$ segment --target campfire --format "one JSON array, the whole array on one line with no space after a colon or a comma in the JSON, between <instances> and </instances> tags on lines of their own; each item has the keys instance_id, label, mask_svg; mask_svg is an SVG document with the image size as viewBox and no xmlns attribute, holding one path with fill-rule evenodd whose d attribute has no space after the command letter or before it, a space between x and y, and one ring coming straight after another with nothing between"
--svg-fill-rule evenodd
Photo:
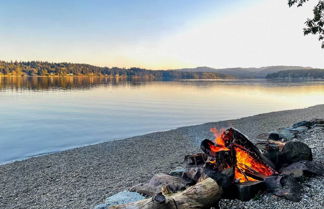
<instances>
[{"instance_id":1,"label":"campfire","mask_svg":"<svg viewBox=\"0 0 324 209\"><path fill-rule=\"evenodd\" d=\"M236 130L232 128L227 130L220 133L215 129L212 129L216 137L215 139L215 143L207 139L206 139L201 143L201 147L204 152L209 156L209 161L206 162L207 166L219 172L225 169L233 169L234 176L233 181L237 183L250 182L261 180L263 180L267 177L279 173L274 169L274 165L262 155L257 147L251 142L242 134Z\"/></svg>"},{"instance_id":2,"label":"campfire","mask_svg":"<svg viewBox=\"0 0 324 209\"><path fill-rule=\"evenodd\" d=\"M268 139L265 141L254 144L243 134L236 129L232 128L219 130L215 129L211 129L215 136L214 140L206 139L201 142L201 150L204 152L191 155L187 155L184 160L185 168L167 174L157 174L146 184L135 185L131 190L152 198L146 199L123 205L113 206L110 208L169 208L173 209L192 208L206 208L217 207L220 198L237 199L244 201L249 200L258 194L266 192L294 201L299 201L301 198L301 186L297 179L305 175L324 175L323 167L313 162L310 148L305 144L301 142L285 142L277 140Z\"/></svg>"}]
</instances>

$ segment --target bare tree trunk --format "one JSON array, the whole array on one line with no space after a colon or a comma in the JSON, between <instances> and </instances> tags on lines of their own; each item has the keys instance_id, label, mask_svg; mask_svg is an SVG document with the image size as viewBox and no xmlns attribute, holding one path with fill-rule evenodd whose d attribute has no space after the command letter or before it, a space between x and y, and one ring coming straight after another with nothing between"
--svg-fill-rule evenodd
<instances>
[{"instance_id":1,"label":"bare tree trunk","mask_svg":"<svg viewBox=\"0 0 324 209\"><path fill-rule=\"evenodd\" d=\"M214 180L210 178L208 178L192 186L181 192L176 193L171 195L167 195L159 194L154 197L147 199L127 204L114 206L109 208L116 209L200 209L209 208L217 205L220 198L222 194L222 190Z\"/></svg>"}]
</instances>

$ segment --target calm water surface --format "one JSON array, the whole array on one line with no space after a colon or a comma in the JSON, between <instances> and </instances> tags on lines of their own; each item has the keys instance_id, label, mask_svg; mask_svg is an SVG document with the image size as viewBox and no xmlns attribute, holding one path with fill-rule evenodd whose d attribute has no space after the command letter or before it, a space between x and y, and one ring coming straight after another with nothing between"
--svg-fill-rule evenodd
<instances>
[{"instance_id":1,"label":"calm water surface","mask_svg":"<svg viewBox=\"0 0 324 209\"><path fill-rule=\"evenodd\" d=\"M114 81L96 78L67 78L61 79L53 78L7 79L0 78L0 164L32 156L100 142L109 141L146 133L174 128L189 125L235 118L273 111L297 108L301 108L324 103L324 82L302 82L296 83L268 82L263 80L199 81L148 82L130 81Z\"/></svg>"}]
</instances>

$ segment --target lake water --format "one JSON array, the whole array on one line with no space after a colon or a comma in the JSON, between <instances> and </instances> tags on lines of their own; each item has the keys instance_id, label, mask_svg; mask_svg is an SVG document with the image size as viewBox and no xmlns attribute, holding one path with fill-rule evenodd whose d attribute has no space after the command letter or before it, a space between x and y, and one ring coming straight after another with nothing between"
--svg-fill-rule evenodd
<instances>
[{"instance_id":1,"label":"lake water","mask_svg":"<svg viewBox=\"0 0 324 209\"><path fill-rule=\"evenodd\" d=\"M178 127L215 121L238 118L266 112L297 108L301 108L324 103L324 82L300 82L296 83L274 82L268 82L264 80L194 81L149 82L131 81L113 81L101 78L31 78L27 79L7 78L0 78L0 164L36 155L64 150L70 148L128 137L156 131L166 130Z\"/></svg>"}]
</instances>

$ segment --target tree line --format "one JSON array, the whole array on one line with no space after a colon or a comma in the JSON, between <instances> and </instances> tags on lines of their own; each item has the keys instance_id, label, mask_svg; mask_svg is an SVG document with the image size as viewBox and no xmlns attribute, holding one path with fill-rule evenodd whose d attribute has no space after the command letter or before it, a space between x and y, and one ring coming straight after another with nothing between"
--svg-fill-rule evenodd
<instances>
[{"instance_id":1,"label":"tree line","mask_svg":"<svg viewBox=\"0 0 324 209\"><path fill-rule=\"evenodd\" d=\"M320 80L324 79L324 69L311 69L307 70L289 70L281 71L274 73L269 74L265 77L268 79L275 79L294 80Z\"/></svg>"},{"instance_id":2,"label":"tree line","mask_svg":"<svg viewBox=\"0 0 324 209\"><path fill-rule=\"evenodd\" d=\"M184 72L172 70L149 70L135 67L131 68L105 67L100 67L87 64L63 63L56 63L35 61L25 62L10 62L0 61L0 76L68 76L103 76L113 78L120 78L124 79L139 78L153 80L162 80L185 79L220 79L231 78L231 76L226 75L218 73L210 72Z\"/></svg>"}]
</instances>

